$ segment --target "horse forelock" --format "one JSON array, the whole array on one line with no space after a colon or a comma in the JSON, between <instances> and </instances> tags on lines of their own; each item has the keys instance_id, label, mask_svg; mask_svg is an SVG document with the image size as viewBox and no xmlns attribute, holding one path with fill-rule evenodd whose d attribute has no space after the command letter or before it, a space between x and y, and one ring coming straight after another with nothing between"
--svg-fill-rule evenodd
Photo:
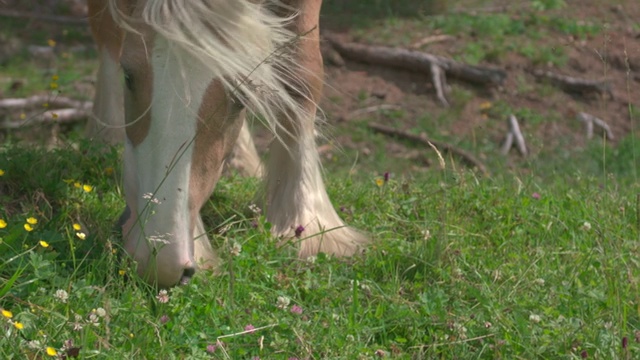
<instances>
[{"instance_id":1,"label":"horse forelock","mask_svg":"<svg viewBox=\"0 0 640 360\"><path fill-rule=\"evenodd\" d=\"M299 97L308 97L306 89L292 88L286 84L299 83L293 74L301 74L305 69L297 69L292 57L297 50L297 42L300 37L286 28L295 16L279 16L272 10L284 7L279 0L144 0L136 1L135 18L118 9L117 4L123 0L110 0L112 12L123 29L135 32L135 21L142 21L158 35L167 39L167 43L178 53L188 53L207 67L215 77L221 81L228 94L232 95L250 111L261 116L275 135L296 133L297 129L286 127L277 119L285 113L293 117L308 117L307 110L300 106Z\"/></svg>"}]
</instances>

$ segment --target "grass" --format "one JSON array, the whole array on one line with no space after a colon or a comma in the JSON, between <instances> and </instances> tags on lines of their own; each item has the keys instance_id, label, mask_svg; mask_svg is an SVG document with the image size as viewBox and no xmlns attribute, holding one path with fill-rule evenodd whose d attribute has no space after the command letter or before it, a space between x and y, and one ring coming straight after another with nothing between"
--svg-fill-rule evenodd
<instances>
[{"instance_id":1,"label":"grass","mask_svg":"<svg viewBox=\"0 0 640 360\"><path fill-rule=\"evenodd\" d=\"M329 182L330 196L348 222L371 233L374 241L364 256L346 260L319 257L298 261L291 247L277 248L263 217L248 210L257 181L232 177L224 178L205 210L205 219L218 219L218 224L209 224L212 237L227 263L220 276L202 272L188 285L169 290L167 303L160 302L161 294L129 275L133 271L121 256L120 240L111 227L124 205L116 176L108 169L117 167L118 154L82 144L78 150L64 149L51 152L4 145L0 159L2 203L7 204L0 215L6 226L1 230L0 306L13 314L0 320L5 336L0 339L0 354L7 359L46 353L46 346L62 353L78 347L83 358L292 358L357 358L386 354L399 358L579 358L583 352L594 358L634 358L640 355L638 301L640 273L636 200L637 186L623 186L618 178L596 179L578 174L556 174L555 184L540 183L532 176L506 175L491 179L480 179L470 172L434 171L422 179L396 178L382 183L353 181L349 178L332 177ZM38 220L31 232L23 228L30 216ZM242 249L236 257L229 250L237 243ZM63 302L61 289L69 296ZM84 241L76 233L86 232Z\"/></svg>"},{"instance_id":2,"label":"grass","mask_svg":"<svg viewBox=\"0 0 640 360\"><path fill-rule=\"evenodd\" d=\"M0 358L79 358L184 359L282 359L299 358L361 359L387 356L402 359L630 359L640 358L640 241L638 170L640 155L637 137L631 133L614 147L596 139L581 147L547 146L542 140L528 139L533 155L514 166L509 158L498 155L500 143L491 137L495 129L480 129L476 139L462 139L444 130L461 115L461 105L473 100L475 93L455 86L452 93L456 107L443 113L417 114L412 132L423 132L479 154L495 175L482 179L447 156L445 169L437 169L438 159L434 154L405 159L389 156L390 140L367 129L368 118L358 119L329 131L351 134L353 142L367 145L367 154L347 147L325 161L328 189L334 205L348 223L371 234L372 243L364 256L343 260L321 256L297 260L293 246L277 247L263 215L249 210L259 181L234 176L224 177L202 213L210 236L225 262L220 275L200 271L190 283L163 293L139 281L122 251L120 235L113 227L124 206L119 160L121 149L96 146L73 134L62 141L68 146L49 151L17 143L13 137L0 146L0 304ZM339 21L350 21L355 36L404 46L414 40L410 35L434 29L464 37L479 33L484 41L458 49L466 62L486 62L515 50L535 64L564 64L562 48L536 45L536 39L563 34L580 38L598 33L599 27L544 12L564 6L561 0L532 1L536 14L516 18L498 14L474 17L462 14L429 16L430 2L417 11L409 1L342 2L325 0L325 13ZM84 97L73 85L91 73L94 54L90 51L65 57L67 44L87 36L74 31L55 35L60 50L50 63L21 54L0 66L0 78L4 87L19 79L25 83L12 97L50 90L51 75L59 75L59 89L68 96ZM528 108L495 101L482 114L499 120L514 112L529 130L563 120L558 113L542 116ZM384 112L384 119L392 124L411 114L396 110ZM521 82L518 92L555 91ZM35 43L46 46L50 33L40 29L34 36ZM19 25L4 21L0 32L10 31ZM432 164L428 172L413 172L424 163ZM363 92L355 95L363 104L369 95ZM637 109L631 108L630 122L637 120ZM385 172L391 173L389 182L382 179Z\"/></svg>"}]
</instances>

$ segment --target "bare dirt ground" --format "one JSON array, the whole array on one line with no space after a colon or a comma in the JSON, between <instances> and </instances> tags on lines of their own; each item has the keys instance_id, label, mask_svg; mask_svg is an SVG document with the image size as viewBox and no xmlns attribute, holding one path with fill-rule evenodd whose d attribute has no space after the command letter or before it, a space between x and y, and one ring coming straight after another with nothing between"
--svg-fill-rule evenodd
<instances>
[{"instance_id":1,"label":"bare dirt ground","mask_svg":"<svg viewBox=\"0 0 640 360\"><path fill-rule=\"evenodd\" d=\"M506 70L508 75L504 85L497 89L478 88L456 80L451 81L451 86L470 90L475 96L462 102L452 101L457 114L445 123L440 123L435 135L471 140L478 132L487 134L495 144L501 142L507 127L506 121L488 116L481 110L481 103L502 101L514 108L526 108L543 117L556 117L544 122L544 126L535 126L526 118L519 118L526 138L535 139L538 147L583 147L587 141L583 128L575 117L577 112L586 112L605 120L611 127L616 141L630 134L637 126L640 95L640 1L623 1L615 4L594 0L567 1L567 7L547 15L564 15L582 21L599 24L602 30L596 35L581 39L561 34L537 40L540 46L561 47L567 59L564 66L537 64L515 52L507 52L486 65L496 66ZM415 119L426 113L437 119L445 111L436 100L435 91L428 75L368 65L347 61L345 68L327 65L327 100L322 104L335 121L346 120L353 111L370 105L391 104L404 109L404 117L391 119L379 116L377 121L390 122L401 128L421 132ZM556 73L589 80L606 80L611 84L612 96L579 95L546 89L532 74L533 69L549 70ZM458 34L451 40L430 45L420 49L429 53L450 57L458 57L464 45L478 40L471 34ZM497 2L491 11L503 12L514 18L518 18L522 3ZM432 32L416 32L409 35L412 42L438 33L437 29ZM402 154L409 150L397 145L388 145L390 153ZM350 144L348 136L340 136L339 141L345 145L364 148L365 144ZM354 36L343 28L340 32L344 41L353 40ZM393 46L388 40L380 42L374 40L369 43ZM330 23L324 30L334 31ZM629 114L634 107L636 112Z\"/></svg>"},{"instance_id":2,"label":"bare dirt ground","mask_svg":"<svg viewBox=\"0 0 640 360\"><path fill-rule=\"evenodd\" d=\"M596 35L579 38L560 33L548 33L535 41L541 48L560 49L566 58L563 65L535 64L528 58L514 51L503 52L489 62L480 63L505 69L508 75L503 87L495 88L478 87L453 79L448 80L454 95L456 90L472 94L461 98L450 94L451 108L446 110L438 103L428 74L363 64L346 60L346 66L334 66L331 61L326 61L326 79L325 98L321 104L331 129L331 136L341 148L366 154L371 151L367 139L353 139L353 122L373 120L413 132L427 131L429 136L440 137L456 143L476 144L479 136L499 146L507 129L506 120L488 115L481 108L481 104L502 102L515 109L528 109L527 113L537 115L540 119L520 118L522 129L535 151L560 146L574 148L584 147L587 141L582 127L574 117L577 112L587 112L605 120L612 128L616 142L636 130L640 107L640 3L636 0L622 0L611 2L596 0L569 0L562 9L544 12L541 16L562 16L598 25L601 29ZM613 96L583 96L552 89L532 76L534 68L585 79L610 81ZM380 40L362 35L362 30L356 32L345 23L335 24L330 15L324 14L321 26L323 34L338 34L342 39L391 46L402 46L441 32L438 28L426 30L409 26L401 30L403 41L395 41L393 37ZM0 10L29 11L47 15L61 15L80 19L84 17L83 1L48 0L19 2L11 0L2 0ZM447 11L473 14L502 13L516 19L529 9L528 2L494 1L489 5L465 7L461 1ZM457 34L450 40L423 46L420 50L442 56L460 58L468 44L483 41L473 31ZM23 46L29 45L29 34L38 31L49 31L53 37L69 28L78 29L83 27L45 20L25 19L25 30L16 29L15 37L23 39ZM388 157L410 158L412 150L405 144L389 141L384 150ZM356 113L361 109L379 105L391 105L403 111L390 115L386 112ZM0 54L8 52L15 42L5 36L0 41ZM382 18L372 25L372 32L389 25ZM422 129L425 117L438 120L428 129ZM11 96L10 88L0 89L0 98ZM264 148L267 142L266 137L260 137L259 147ZM330 148L324 152L331 158L334 149ZM79 44L60 44L71 48ZM473 145L471 151L482 152Z\"/></svg>"}]
</instances>

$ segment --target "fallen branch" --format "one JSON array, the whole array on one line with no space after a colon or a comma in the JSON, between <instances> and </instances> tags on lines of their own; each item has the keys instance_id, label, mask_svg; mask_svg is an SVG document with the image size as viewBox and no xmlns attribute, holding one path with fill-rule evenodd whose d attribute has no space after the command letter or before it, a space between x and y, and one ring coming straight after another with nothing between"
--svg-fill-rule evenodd
<instances>
[{"instance_id":1,"label":"fallen branch","mask_svg":"<svg viewBox=\"0 0 640 360\"><path fill-rule=\"evenodd\" d=\"M581 112L577 114L577 119L585 124L586 128L586 133L587 139L593 139L593 133L594 125L602 129L604 132L608 140L613 140L614 138L612 130L606 122L588 113Z\"/></svg>"},{"instance_id":2,"label":"fallen branch","mask_svg":"<svg viewBox=\"0 0 640 360\"><path fill-rule=\"evenodd\" d=\"M509 115L508 119L509 127L509 132L507 133L505 141L501 150L502 155L506 155L512 147L515 141L516 147L522 156L527 156L528 153L524 138L521 132L517 119L514 115Z\"/></svg>"},{"instance_id":3,"label":"fallen branch","mask_svg":"<svg viewBox=\"0 0 640 360\"><path fill-rule=\"evenodd\" d=\"M0 114L5 118L4 122L0 120L0 129L14 129L43 124L47 123L58 124L70 123L86 119L91 116L91 111L93 104L91 101L82 101L60 96L54 96L36 95L26 98L14 98L0 99ZM10 120L12 114L18 113L22 112L24 120Z\"/></svg>"},{"instance_id":4,"label":"fallen branch","mask_svg":"<svg viewBox=\"0 0 640 360\"><path fill-rule=\"evenodd\" d=\"M21 109L48 108L75 108L85 110L91 109L92 105L92 101L81 101L65 97L57 96L50 96L36 95L28 98L14 98L0 99L0 111L5 110L11 111Z\"/></svg>"},{"instance_id":5,"label":"fallen branch","mask_svg":"<svg viewBox=\"0 0 640 360\"><path fill-rule=\"evenodd\" d=\"M424 134L418 135L411 134L394 128L375 123L370 123L369 127L374 130L383 134L400 138L423 144L430 147L430 143L434 145L438 148L450 153L458 156L468 165L473 168L477 168L484 176L489 176L490 174L482 162L477 159L473 154L447 143L431 139Z\"/></svg>"},{"instance_id":6,"label":"fallen branch","mask_svg":"<svg viewBox=\"0 0 640 360\"><path fill-rule=\"evenodd\" d=\"M613 95L611 85L609 81L592 80L582 79L554 73L549 71L534 70L533 75L540 79L548 81L551 84L558 87L567 92L573 93L584 94L594 92L602 95L607 94L613 99Z\"/></svg>"},{"instance_id":7,"label":"fallen branch","mask_svg":"<svg viewBox=\"0 0 640 360\"><path fill-rule=\"evenodd\" d=\"M491 67L467 65L457 62L451 59L418 51L381 46L372 46L353 43L347 43L339 41L335 36L330 35L325 37L342 56L354 60L377 65L389 66L403 69L411 71L419 71L425 73L431 73L433 64L439 67L448 75L470 82L487 86L494 86L501 85L507 77L505 70Z\"/></svg>"},{"instance_id":8,"label":"fallen branch","mask_svg":"<svg viewBox=\"0 0 640 360\"><path fill-rule=\"evenodd\" d=\"M446 79L445 73L443 72L441 67L435 64L431 64L432 81L434 85L436 91L436 95L438 99L445 108L450 106L445 96L445 89L447 88Z\"/></svg>"},{"instance_id":9,"label":"fallen branch","mask_svg":"<svg viewBox=\"0 0 640 360\"><path fill-rule=\"evenodd\" d=\"M0 122L0 129L15 129L48 123L53 124L62 124L71 123L86 119L90 116L90 111L81 109L71 108L63 109L49 110L39 114L28 117L24 120L14 121L8 121Z\"/></svg>"}]
</instances>

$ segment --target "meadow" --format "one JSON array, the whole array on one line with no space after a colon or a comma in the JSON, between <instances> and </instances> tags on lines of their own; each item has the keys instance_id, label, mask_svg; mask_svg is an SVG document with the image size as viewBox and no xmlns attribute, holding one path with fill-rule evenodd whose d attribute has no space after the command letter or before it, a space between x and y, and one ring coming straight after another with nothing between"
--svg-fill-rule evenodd
<instances>
[{"instance_id":1,"label":"meadow","mask_svg":"<svg viewBox=\"0 0 640 360\"><path fill-rule=\"evenodd\" d=\"M305 259L296 258L295 244L281 245L271 235L259 199L260 181L230 173L222 178L202 213L206 227L225 264L218 274L201 271L186 285L162 291L142 282L123 252L119 230L113 226L124 208L120 165L121 147L107 147L82 138L80 125L65 126L55 147L34 146L29 127L5 134L0 153L0 359L360 359L640 359L640 188L637 181L640 152L634 126L613 143L598 137L586 143L572 144L569 135L550 146L541 136L542 129L559 120L538 115L538 109L511 108L497 100L488 115L498 117L513 111L530 112L526 127L533 152L526 158L499 155L499 145L464 138L456 145L479 154L492 173L485 177L451 156L427 149L430 167L415 172L415 160L390 156L386 147L396 141L367 130L366 122L381 119L375 115L333 125L328 111L328 134L347 133L373 150L365 157L356 146L337 149L330 158L324 155L327 188L334 205L347 223L371 235L372 242L362 255L344 260L320 255ZM377 1L369 9L373 14L349 31L365 41L374 34L404 43L393 34L420 24L453 32L470 27L500 39L496 48L481 47L474 54L472 42L464 45L467 62L481 61L510 51L507 45L520 40L524 36L508 18L488 16L485 22L455 14L413 19L401 12L395 18L387 2ZM52 64L23 54L0 65L0 79L27 79L12 97L36 93L83 97L76 84L92 74L96 54L89 49L80 53L60 51ZM461 112L455 107L412 123L404 121L411 111L384 113L388 121L418 127L423 124L436 138L449 141L457 136L453 131L438 133L435 128L447 128ZM540 15L540 22L565 27L577 37L591 29L572 27L540 9L541 5L568 11L563 1L533 1L532 13ZM522 54L531 61L564 63L563 54L530 44ZM86 34L73 30L51 44L46 33L29 34L46 47L86 41ZM454 84L456 103L470 102L475 92ZM557 96L544 84L539 89L519 88L521 92L549 97ZM497 137L493 127L474 131L474 139ZM345 5L327 0L327 12L342 12ZM640 90L630 82L626 94L638 100ZM18 22L6 20L0 30L15 29ZM638 123L634 107L629 104L630 124Z\"/></svg>"}]
</instances>

